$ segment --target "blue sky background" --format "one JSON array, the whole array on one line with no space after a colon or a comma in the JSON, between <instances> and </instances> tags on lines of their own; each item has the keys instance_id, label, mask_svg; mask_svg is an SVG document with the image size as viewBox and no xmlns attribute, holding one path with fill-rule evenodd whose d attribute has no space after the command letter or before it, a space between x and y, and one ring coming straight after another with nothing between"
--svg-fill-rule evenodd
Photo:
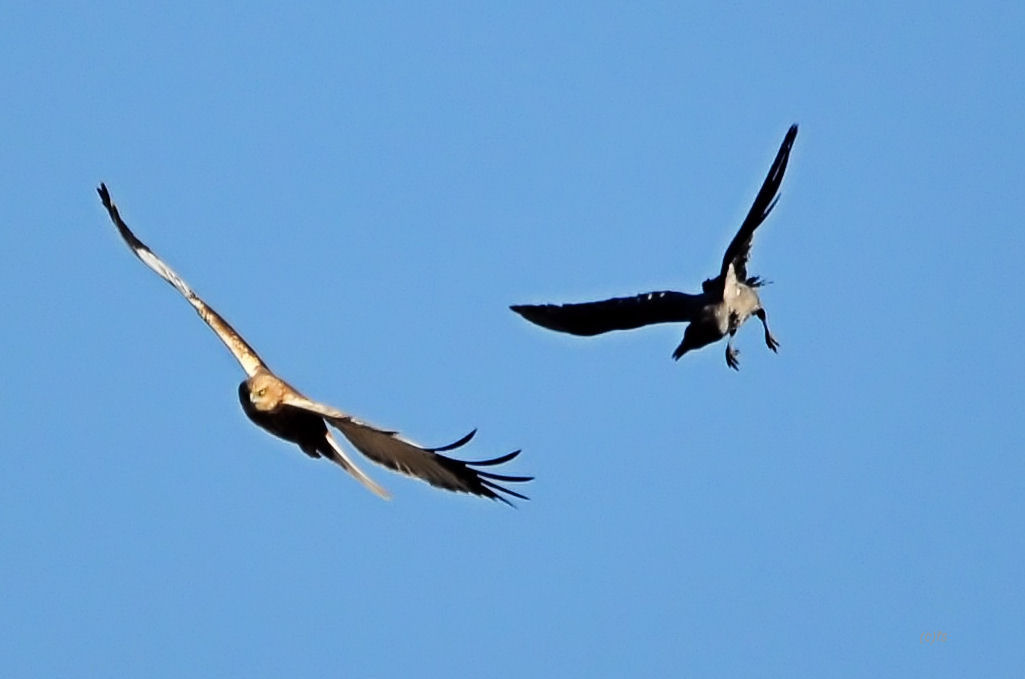
<instances>
[{"instance_id":1,"label":"blue sky background","mask_svg":"<svg viewBox=\"0 0 1025 679\"><path fill-rule=\"evenodd\" d=\"M1013 3L869 3L843 10L808 2L740 5L488 3L326 5L5 3L0 10L0 116L4 453L0 458L0 675L51 676L1020 676L1025 657L1022 307L1025 9ZM329 464L312 460L247 423L235 398L242 370L179 296L130 255L109 222L93 190L105 180L132 228L241 331L276 370L309 395L433 445L480 427L470 458L525 449L510 471L538 476L515 510L366 467L396 498L386 504ZM588 300L660 289L694 290L717 266L791 122L801 125L778 207L757 235L751 270L775 282L762 294L781 354L765 350L757 322L739 332L742 372L725 367L722 343L672 362L682 328L669 325L587 339L541 331L506 310L509 303Z\"/></svg>"}]
</instances>

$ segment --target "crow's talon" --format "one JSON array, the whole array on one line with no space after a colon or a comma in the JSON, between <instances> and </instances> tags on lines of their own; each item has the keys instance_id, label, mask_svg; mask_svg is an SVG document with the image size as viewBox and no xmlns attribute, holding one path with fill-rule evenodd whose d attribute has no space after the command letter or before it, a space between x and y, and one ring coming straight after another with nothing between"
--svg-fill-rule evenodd
<instances>
[{"instance_id":1,"label":"crow's talon","mask_svg":"<svg viewBox=\"0 0 1025 679\"><path fill-rule=\"evenodd\" d=\"M728 345L726 351L726 361L728 366L733 369L739 371L739 363L738 358L740 351Z\"/></svg>"}]
</instances>

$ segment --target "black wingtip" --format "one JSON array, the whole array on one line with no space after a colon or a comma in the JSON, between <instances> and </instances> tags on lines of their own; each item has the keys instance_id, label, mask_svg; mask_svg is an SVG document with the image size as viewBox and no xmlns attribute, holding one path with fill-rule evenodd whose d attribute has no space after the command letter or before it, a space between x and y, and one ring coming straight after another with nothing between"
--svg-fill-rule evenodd
<instances>
[{"instance_id":1,"label":"black wingtip","mask_svg":"<svg viewBox=\"0 0 1025 679\"><path fill-rule=\"evenodd\" d=\"M510 305L510 310L533 324L551 329L556 329L549 326L550 321L547 318L544 312L546 305Z\"/></svg>"},{"instance_id":2,"label":"black wingtip","mask_svg":"<svg viewBox=\"0 0 1025 679\"><path fill-rule=\"evenodd\" d=\"M532 481L536 478L532 476L518 476L495 474L478 470L477 475L485 479L498 481L523 483Z\"/></svg>"},{"instance_id":3,"label":"black wingtip","mask_svg":"<svg viewBox=\"0 0 1025 679\"><path fill-rule=\"evenodd\" d=\"M105 183L101 182L97 190L98 193L104 206L109 209L111 205L111 200L110 195Z\"/></svg>"},{"instance_id":4,"label":"black wingtip","mask_svg":"<svg viewBox=\"0 0 1025 679\"><path fill-rule=\"evenodd\" d=\"M529 501L530 497L515 491L511 490L486 479L481 479L481 486L489 492L485 495L493 500L497 500L502 502L511 507L517 507L511 501L497 493L501 492L524 501Z\"/></svg>"},{"instance_id":5,"label":"black wingtip","mask_svg":"<svg viewBox=\"0 0 1025 679\"><path fill-rule=\"evenodd\" d=\"M545 304L536 305L524 304L512 305L509 307L512 311L531 322L539 324L546 318L546 312L555 307L557 305Z\"/></svg>"},{"instance_id":6,"label":"black wingtip","mask_svg":"<svg viewBox=\"0 0 1025 679\"><path fill-rule=\"evenodd\" d=\"M471 473L475 480L477 488L471 492L491 499L500 501L511 507L516 507L510 500L502 495L503 494L526 501L529 497L499 484L501 483L522 483L535 480L533 476L518 476L499 474L474 468L472 467L490 466L502 464L516 458L522 450L516 450L507 454L494 458L476 461L464 461L460 463L463 468Z\"/></svg>"},{"instance_id":7,"label":"black wingtip","mask_svg":"<svg viewBox=\"0 0 1025 679\"><path fill-rule=\"evenodd\" d=\"M476 427L466 435L454 442L441 447L431 448L426 448L427 451L435 453L440 452L450 451L460 447L466 444L474 437L477 432Z\"/></svg>"},{"instance_id":8,"label":"black wingtip","mask_svg":"<svg viewBox=\"0 0 1025 679\"><path fill-rule=\"evenodd\" d=\"M551 330L573 334L594 334L589 332L584 332L572 327L568 327L558 312L565 307L549 304L541 305L516 305L510 306L511 310L526 320L541 327Z\"/></svg>"},{"instance_id":9,"label":"black wingtip","mask_svg":"<svg viewBox=\"0 0 1025 679\"><path fill-rule=\"evenodd\" d=\"M499 457L477 461L464 461L464 464L475 466L493 466L505 463L517 457L523 450L519 449Z\"/></svg>"},{"instance_id":10,"label":"black wingtip","mask_svg":"<svg viewBox=\"0 0 1025 679\"><path fill-rule=\"evenodd\" d=\"M495 485L495 490L499 490L523 501L529 501L530 497ZM517 505L505 497L496 494L493 499L501 501L511 508L516 509Z\"/></svg>"},{"instance_id":11,"label":"black wingtip","mask_svg":"<svg viewBox=\"0 0 1025 679\"><path fill-rule=\"evenodd\" d=\"M798 125L794 122L789 128L781 145L781 153L784 148L788 155L795 141L798 131Z\"/></svg>"}]
</instances>

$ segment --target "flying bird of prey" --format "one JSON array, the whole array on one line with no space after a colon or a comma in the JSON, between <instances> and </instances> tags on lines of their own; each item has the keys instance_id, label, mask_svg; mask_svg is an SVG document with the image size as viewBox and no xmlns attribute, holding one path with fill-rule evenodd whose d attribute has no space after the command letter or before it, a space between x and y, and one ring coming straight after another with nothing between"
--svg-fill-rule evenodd
<instances>
[{"instance_id":1,"label":"flying bird of prey","mask_svg":"<svg viewBox=\"0 0 1025 679\"><path fill-rule=\"evenodd\" d=\"M659 291L595 302L570 304L514 305L511 309L533 323L549 329L577 335L590 336L616 330L632 329L656 323L688 322L681 342L672 355L677 360L690 350L700 348L729 335L725 355L728 367L739 370L738 351L732 345L733 336L749 317L756 316L763 324L765 344L775 353L780 345L769 331L765 312L756 290L765 283L759 276L748 276L747 264L755 230L767 217L775 205L792 146L797 134L797 125L792 125L788 130L766 178L739 230L727 247L718 276L703 281L701 294L693 294L671 291Z\"/></svg>"},{"instance_id":2,"label":"flying bird of prey","mask_svg":"<svg viewBox=\"0 0 1025 679\"><path fill-rule=\"evenodd\" d=\"M239 384L238 393L243 411L250 420L273 435L297 444L304 453L313 458L325 457L341 467L379 496L388 499L389 494L360 470L334 438L327 424L339 430L357 450L373 461L398 472L421 479L434 486L452 491L468 493L512 504L502 494L523 499L527 497L500 484L531 481L533 477L502 475L479 469L507 463L519 454L519 450L496 458L477 461L458 460L439 454L463 446L472 438L476 430L447 446L432 448L421 447L391 431L372 426L328 405L309 399L273 373L259 356L227 322L192 291L191 287L130 231L112 200L106 186L101 183L97 192L121 236L139 259L180 292L228 348L244 369L248 378Z\"/></svg>"}]
</instances>

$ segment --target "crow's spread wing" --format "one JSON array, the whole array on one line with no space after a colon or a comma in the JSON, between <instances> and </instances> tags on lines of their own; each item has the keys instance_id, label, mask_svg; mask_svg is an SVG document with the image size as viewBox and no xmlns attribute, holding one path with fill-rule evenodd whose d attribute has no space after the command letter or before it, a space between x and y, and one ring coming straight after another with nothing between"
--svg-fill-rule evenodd
<instances>
[{"instance_id":1,"label":"crow's spread wing","mask_svg":"<svg viewBox=\"0 0 1025 679\"><path fill-rule=\"evenodd\" d=\"M589 336L616 330L632 329L652 324L672 322L690 322L703 305L703 296L670 291L661 291L595 302L557 305L513 305L511 309L533 323L552 330L578 335Z\"/></svg>"},{"instance_id":2,"label":"crow's spread wing","mask_svg":"<svg viewBox=\"0 0 1025 679\"><path fill-rule=\"evenodd\" d=\"M727 248L722 263L720 275L725 275L730 262L734 265L738 279L745 282L748 278L746 267L755 230L767 217L775 205L788 161L790 152L796 137L798 129L796 124L790 127L773 162L768 174L739 230Z\"/></svg>"}]
</instances>

